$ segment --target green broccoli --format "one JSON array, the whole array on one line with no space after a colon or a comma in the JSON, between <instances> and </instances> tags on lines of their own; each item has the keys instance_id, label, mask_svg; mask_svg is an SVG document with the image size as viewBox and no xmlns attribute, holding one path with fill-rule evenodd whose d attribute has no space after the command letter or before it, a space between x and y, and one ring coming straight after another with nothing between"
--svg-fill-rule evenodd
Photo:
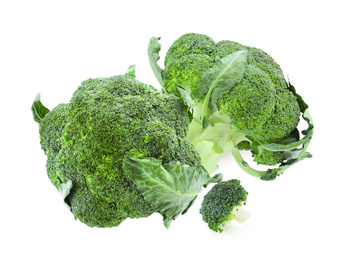
<instances>
[{"instance_id":1,"label":"green broccoli","mask_svg":"<svg viewBox=\"0 0 345 260\"><path fill-rule=\"evenodd\" d=\"M153 87L137 81L134 77L134 68L130 67L127 74L108 78L98 78L86 80L78 87L69 103L59 105L50 111L42 105L39 94L31 107L35 121L39 123L40 140L41 146L47 156L47 171L49 179L60 192L66 205L77 219L91 227L110 227L117 226L127 218L144 218L155 212L162 214L166 228L181 213L185 213L192 204L198 194L209 182L215 182L201 165L198 154L186 137L188 128L189 118L184 106L177 98L160 92Z\"/></svg>"},{"instance_id":2,"label":"green broccoli","mask_svg":"<svg viewBox=\"0 0 345 260\"><path fill-rule=\"evenodd\" d=\"M313 135L313 122L308 110L308 106L290 83L286 81L283 73L278 64L266 53L259 49L242 45L231 41L214 42L211 38L205 35L190 33L182 36L172 44L165 57L165 70L161 69L158 64L160 47L160 38L156 37L151 38L148 49L149 60L153 70L164 91L177 97L192 111L191 120L187 136L201 156L202 164L210 174L218 168L217 163L224 153L231 151L236 161L243 170L253 176L266 180L273 180L293 164L312 156L306 150ZM255 170L245 162L239 150L249 150L258 164L274 166L280 166L263 171ZM309 124L308 129L302 131L302 139L297 128L301 116Z\"/></svg>"},{"instance_id":3,"label":"green broccoli","mask_svg":"<svg viewBox=\"0 0 345 260\"><path fill-rule=\"evenodd\" d=\"M234 179L232 180L224 181L217 184L213 186L211 190L205 195L201 205L200 213L203 219L208 225L211 230L221 233L223 231L222 226L228 223L232 220L236 220L241 223L245 221L249 216L247 212L241 208L246 202L248 194L240 184L239 180Z\"/></svg>"}]
</instances>

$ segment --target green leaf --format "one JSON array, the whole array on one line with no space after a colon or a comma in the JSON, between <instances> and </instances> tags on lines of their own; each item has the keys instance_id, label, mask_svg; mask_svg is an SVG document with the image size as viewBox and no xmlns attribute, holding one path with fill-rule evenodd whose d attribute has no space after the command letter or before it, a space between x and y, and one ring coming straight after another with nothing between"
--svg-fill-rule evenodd
<instances>
[{"instance_id":1,"label":"green leaf","mask_svg":"<svg viewBox=\"0 0 345 260\"><path fill-rule=\"evenodd\" d=\"M177 87L177 91L175 92L176 91L169 93L175 96L184 104L186 111L188 114L190 121L190 123L193 119L193 114L192 112L193 108L193 104L192 99L191 99L189 94L183 89L179 87Z\"/></svg>"},{"instance_id":2,"label":"green leaf","mask_svg":"<svg viewBox=\"0 0 345 260\"><path fill-rule=\"evenodd\" d=\"M207 119L207 115L209 108L213 111L217 111L216 103L219 98L226 93L228 93L234 86L240 82L248 65L247 58L247 51L243 50L231 54L221 59L217 58L214 66L209 70L204 73L200 82L198 89L191 92L192 99L200 98L206 94L204 104L202 109L201 118L204 126L208 126Z\"/></svg>"},{"instance_id":3,"label":"green leaf","mask_svg":"<svg viewBox=\"0 0 345 260\"><path fill-rule=\"evenodd\" d=\"M259 171L252 168L245 162L239 153L238 149L233 150L232 152L237 162L244 171L253 176L258 177L262 180L270 181L274 179L295 164L307 158L311 158L312 156L307 150L308 147L312 139L314 132L314 128L313 121L311 115L307 108L302 115L304 120L308 123L308 128L301 133L305 136L300 140L296 141L296 138L289 138L285 140L281 143L262 144L250 136L246 136L248 140L256 146L264 149L270 151L279 152L284 152L285 157L285 161L276 168L267 169L266 171Z\"/></svg>"},{"instance_id":4,"label":"green leaf","mask_svg":"<svg viewBox=\"0 0 345 260\"><path fill-rule=\"evenodd\" d=\"M66 182L61 184L59 188L58 187L59 192L63 199L65 204L70 211L71 209L67 202L66 203L66 199L70 193L71 189L72 189L73 185L71 180L69 180Z\"/></svg>"},{"instance_id":5,"label":"green leaf","mask_svg":"<svg viewBox=\"0 0 345 260\"><path fill-rule=\"evenodd\" d=\"M126 156L123 161L123 169L128 178L135 184L144 197L146 201L152 205L156 211L162 214L165 226L168 228L172 220L175 220L179 214L186 212L192 204L205 185L219 180L219 176L215 179L211 178L206 170L201 165L194 167L177 162L171 162L168 164L162 165L161 161L154 158L139 158Z\"/></svg>"},{"instance_id":6,"label":"green leaf","mask_svg":"<svg viewBox=\"0 0 345 260\"><path fill-rule=\"evenodd\" d=\"M288 143L274 143L259 145L261 147L265 149L265 150L274 151L290 151L299 147L307 142L309 142L312 137L314 133L314 127L311 115L307 109L302 116L302 117L308 124L308 129L302 131L302 134L304 134L304 137L300 140L297 141L293 140L292 142Z\"/></svg>"},{"instance_id":7,"label":"green leaf","mask_svg":"<svg viewBox=\"0 0 345 260\"><path fill-rule=\"evenodd\" d=\"M177 88L179 93L179 98L181 101L188 109L189 111L189 108L193 108L193 102L189 94L183 89L179 87Z\"/></svg>"},{"instance_id":8,"label":"green leaf","mask_svg":"<svg viewBox=\"0 0 345 260\"><path fill-rule=\"evenodd\" d=\"M213 183L220 183L223 179L223 174L219 173L219 174L214 175L211 180L210 182ZM206 187L205 185L204 187Z\"/></svg>"},{"instance_id":9,"label":"green leaf","mask_svg":"<svg viewBox=\"0 0 345 260\"><path fill-rule=\"evenodd\" d=\"M283 151L286 158L286 162L282 163L279 168L273 169L268 169L267 174L260 178L263 180L274 180L278 176L286 170L295 164L307 158L311 158L313 155L306 151L312 139L314 132L314 127L313 123L312 118L307 108L302 115L303 119L307 121L308 125L308 129L301 132L305 135L301 140L293 142L289 144L282 145L276 144L266 145L260 146L267 150L274 151ZM299 148L299 146L303 146Z\"/></svg>"},{"instance_id":10,"label":"green leaf","mask_svg":"<svg viewBox=\"0 0 345 260\"><path fill-rule=\"evenodd\" d=\"M279 175L275 169L271 169L267 170L266 174L259 179L266 181L270 181L275 180L278 175L279 177Z\"/></svg>"},{"instance_id":11,"label":"green leaf","mask_svg":"<svg viewBox=\"0 0 345 260\"><path fill-rule=\"evenodd\" d=\"M150 64L153 71L155 75L163 90L165 91L165 89L162 77L162 70L158 64L158 60L160 59L159 54L159 53L161 49L161 45L158 41L160 40L160 37L152 37L150 40L148 47L148 51L147 51Z\"/></svg>"},{"instance_id":12,"label":"green leaf","mask_svg":"<svg viewBox=\"0 0 345 260\"><path fill-rule=\"evenodd\" d=\"M304 113L308 108L308 106L303 99L299 94L298 95L295 88L289 81L288 84L288 88L294 95L297 99L297 101L300 107L302 113Z\"/></svg>"},{"instance_id":13,"label":"green leaf","mask_svg":"<svg viewBox=\"0 0 345 260\"><path fill-rule=\"evenodd\" d=\"M307 158L311 158L312 156L310 153L305 151L305 149L299 149L293 152L287 152L291 154L291 158L288 158L287 162L283 164L278 168L272 169L268 169L265 175L260 178L261 180L272 181L270 180L275 180L276 178L277 177L288 169L295 164Z\"/></svg>"},{"instance_id":14,"label":"green leaf","mask_svg":"<svg viewBox=\"0 0 345 260\"><path fill-rule=\"evenodd\" d=\"M130 76L134 78L135 78L135 71L136 65L132 65L126 70L128 71L124 74Z\"/></svg>"},{"instance_id":15,"label":"green leaf","mask_svg":"<svg viewBox=\"0 0 345 260\"><path fill-rule=\"evenodd\" d=\"M49 109L48 109L41 103L40 98L40 94L37 94L31 107L31 108L33 115L35 121L39 123L49 111Z\"/></svg>"}]
</instances>

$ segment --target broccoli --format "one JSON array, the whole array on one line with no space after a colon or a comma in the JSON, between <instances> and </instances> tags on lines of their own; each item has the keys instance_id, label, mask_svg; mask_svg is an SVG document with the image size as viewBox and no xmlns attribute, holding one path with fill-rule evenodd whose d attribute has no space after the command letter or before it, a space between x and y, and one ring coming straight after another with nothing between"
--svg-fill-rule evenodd
<instances>
[{"instance_id":1,"label":"broccoli","mask_svg":"<svg viewBox=\"0 0 345 260\"><path fill-rule=\"evenodd\" d=\"M217 180L209 177L208 173L200 164L199 155L186 137L189 120L188 114L183 104L175 97L162 93L153 87L137 81L134 77L134 67L132 66L125 75L114 76L109 78L97 78L84 81L74 93L69 103L61 104L50 110L43 105L38 94L32 106L34 120L39 123L40 143L47 157L46 165L48 176L52 183L60 192L66 205L77 219L91 227L110 227L117 226L127 218L140 218L147 217L155 212L162 214L165 226L169 227L170 223L181 213L185 214L203 188L209 183L219 181L220 175Z\"/></svg>"},{"instance_id":2,"label":"broccoli","mask_svg":"<svg viewBox=\"0 0 345 260\"><path fill-rule=\"evenodd\" d=\"M173 95L180 99L191 112L191 121L187 136L200 155L202 164L210 174L218 168L217 163L224 153L231 151L237 163L244 171L253 176L266 180L273 180L291 166L299 161L312 156L306 151L313 135L313 123L307 105L290 82L286 81L283 73L278 64L268 54L257 48L245 46L235 42L227 41L214 42L209 36L193 33L189 33L182 36L172 44L165 57L165 69L161 69L158 64L160 47L159 37L151 38L148 49L149 60L153 71L162 87L163 92ZM253 168L243 159L240 150L250 150L254 161L259 164L278 167L260 171ZM301 116L308 124L308 128L300 133L297 127Z\"/></svg>"},{"instance_id":3,"label":"broccoli","mask_svg":"<svg viewBox=\"0 0 345 260\"><path fill-rule=\"evenodd\" d=\"M210 229L216 232L223 232L222 226L226 224L235 219L237 221L243 223L250 215L240 207L245 204L248 194L240 184L239 180L234 179L232 180L224 181L217 184L213 186L211 190L205 195L201 205L200 212L204 221L207 223Z\"/></svg>"}]
</instances>

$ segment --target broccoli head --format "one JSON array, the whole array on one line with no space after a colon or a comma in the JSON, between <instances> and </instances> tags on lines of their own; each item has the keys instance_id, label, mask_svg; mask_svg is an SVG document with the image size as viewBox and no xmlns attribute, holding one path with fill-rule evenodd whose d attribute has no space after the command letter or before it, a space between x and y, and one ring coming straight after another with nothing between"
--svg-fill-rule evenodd
<instances>
[{"instance_id":1,"label":"broccoli head","mask_svg":"<svg viewBox=\"0 0 345 260\"><path fill-rule=\"evenodd\" d=\"M234 179L232 180L224 181L217 184L213 186L211 190L205 195L201 205L200 213L203 219L208 225L210 229L216 232L221 232L223 231L222 227L231 221L235 219L240 222L244 222L249 216L244 210L240 211L239 209L245 204L248 194L241 185L239 180Z\"/></svg>"},{"instance_id":2,"label":"broccoli head","mask_svg":"<svg viewBox=\"0 0 345 260\"><path fill-rule=\"evenodd\" d=\"M225 152L231 151L241 168L251 175L266 180L271 180L282 173L293 164L311 156L306 150L311 140L313 133L313 125L308 106L296 92L295 88L286 80L280 67L271 56L257 48L247 46L231 41L214 42L209 36L192 33L182 35L171 45L165 57L165 68L161 69L157 63L160 49L159 38L155 37L151 38L148 50L149 59L153 70L164 91L179 98L192 112L192 119L187 136L200 154L202 163L209 172L216 171L218 161ZM280 166L266 171L258 171L250 167L243 159L238 150L250 150L256 163L265 165ZM301 116L310 126L303 132L304 136L295 135Z\"/></svg>"},{"instance_id":3,"label":"broccoli head","mask_svg":"<svg viewBox=\"0 0 345 260\"><path fill-rule=\"evenodd\" d=\"M32 107L35 119L39 124L41 146L47 156L47 170L49 178L56 188L62 192L66 204L76 218L91 227L110 227L117 226L127 218L143 218L157 211L163 215L166 226L181 213L186 211L196 196L187 196L180 191L184 199L178 198L177 193L179 181L188 183L184 187L185 193L197 194L211 179L206 171L200 165L199 155L186 137L189 122L189 118L184 106L177 98L167 94L163 94L151 86L137 81L131 73L107 78L99 78L86 80L78 87L69 103L59 105L50 111L43 106L38 95ZM149 183L153 178L157 182ZM163 201L166 196L169 202ZM200 176L190 181L194 176Z\"/></svg>"}]
</instances>

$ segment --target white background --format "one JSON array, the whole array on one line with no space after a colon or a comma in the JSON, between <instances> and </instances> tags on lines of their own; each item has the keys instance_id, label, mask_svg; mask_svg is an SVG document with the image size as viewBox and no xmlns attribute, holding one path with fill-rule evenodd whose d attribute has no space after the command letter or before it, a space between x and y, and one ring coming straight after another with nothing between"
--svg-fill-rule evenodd
<instances>
[{"instance_id":1,"label":"white background","mask_svg":"<svg viewBox=\"0 0 345 260\"><path fill-rule=\"evenodd\" d=\"M345 238L344 213L344 123L344 23L342 1L244 1L186 1L32 1L1 1L0 16L1 156L0 217L1 259L237 259L345 259L343 246ZM59 194L48 180L45 170L45 156L39 145L38 125L33 120L30 108L36 94L41 93L42 103L50 109L61 103L68 102L73 92L83 80L95 77L106 77L124 73L129 65L137 64L137 80L159 87L147 60L146 49L151 36L161 36L162 57L175 39L187 32L207 34L216 41L231 40L260 48L272 55L309 105L315 124L315 136L308 150L315 156L294 166L273 182L264 182L243 173L229 155L221 160L221 169L226 179L239 178L249 193L246 209L251 212L251 218L244 224L231 223L221 234L210 231L199 215L201 195L187 214L178 218L167 231L163 225L161 215L155 214L146 219L126 220L119 227L108 229L90 228L75 220L63 204Z\"/></svg>"}]
</instances>

